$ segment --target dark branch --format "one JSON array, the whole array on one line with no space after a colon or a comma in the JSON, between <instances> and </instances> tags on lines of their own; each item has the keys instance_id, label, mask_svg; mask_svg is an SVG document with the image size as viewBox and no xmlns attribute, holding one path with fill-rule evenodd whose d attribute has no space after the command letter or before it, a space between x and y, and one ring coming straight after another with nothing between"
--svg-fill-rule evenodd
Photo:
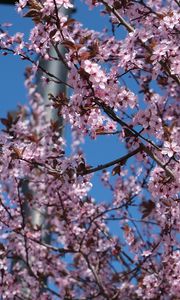
<instances>
[{"instance_id":1,"label":"dark branch","mask_svg":"<svg viewBox=\"0 0 180 300\"><path fill-rule=\"evenodd\" d=\"M120 158L112 161L108 163L100 165L99 165L96 167L83 171L77 175L84 175L96 172L97 171L99 171L112 166L116 164L124 164L127 160L128 159L141 151L141 146L132 151Z\"/></svg>"}]
</instances>

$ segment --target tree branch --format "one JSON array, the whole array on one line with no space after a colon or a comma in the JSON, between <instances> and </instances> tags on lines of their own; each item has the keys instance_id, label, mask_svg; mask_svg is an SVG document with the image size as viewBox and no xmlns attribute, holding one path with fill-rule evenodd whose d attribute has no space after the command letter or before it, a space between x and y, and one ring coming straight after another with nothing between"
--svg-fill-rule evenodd
<instances>
[{"instance_id":1,"label":"tree branch","mask_svg":"<svg viewBox=\"0 0 180 300\"><path fill-rule=\"evenodd\" d=\"M124 26L130 34L136 30L122 17L121 16L113 6L108 4L108 3L103 0L101 0L101 3L103 3L107 9L107 11L111 11L114 15L119 20L120 24L124 25ZM167 65L167 64L161 61L159 62L162 67L169 75L178 85L180 84L180 80L179 77L173 74L171 74L171 70L170 69ZM143 46L147 49L149 53L151 53L151 49L147 46L140 40ZM176 3L179 5L177 2Z\"/></svg>"},{"instance_id":2,"label":"tree branch","mask_svg":"<svg viewBox=\"0 0 180 300\"><path fill-rule=\"evenodd\" d=\"M111 108L106 106L105 104L100 102L98 98L95 98L94 100L97 105L101 107L102 107L103 111L113 120L119 124L124 128L125 128L130 136L139 137L151 144L154 147L158 150L160 150L160 148L156 146L153 142L143 137L142 135L132 128L129 127L129 125L119 118ZM159 166L163 168L168 176L169 177L172 179L174 179L174 175L172 171L165 165L163 163L152 151L152 150L142 143L140 143L140 146L144 152L154 160Z\"/></svg>"},{"instance_id":3,"label":"tree branch","mask_svg":"<svg viewBox=\"0 0 180 300\"><path fill-rule=\"evenodd\" d=\"M17 55L20 56L23 60L27 60L37 67L37 69L41 70L44 73L50 77L56 80L57 80L56 84L63 84L69 87L69 88L73 88L72 86L60 79L53 74L44 69L41 65L39 65L33 60L28 56L24 54L21 53ZM5 48L0 47L0 50L7 51L14 54L17 54L13 49Z\"/></svg>"},{"instance_id":4,"label":"tree branch","mask_svg":"<svg viewBox=\"0 0 180 300\"><path fill-rule=\"evenodd\" d=\"M113 6L108 4L108 3L103 0L100 1L105 5L105 7L108 9L106 10L110 10L117 18L120 22L122 24L123 24L128 31L129 33L134 32L134 28L127 22L126 22L124 18L122 18L119 14L114 8Z\"/></svg>"},{"instance_id":5,"label":"tree branch","mask_svg":"<svg viewBox=\"0 0 180 300\"><path fill-rule=\"evenodd\" d=\"M99 171L112 166L116 164L124 164L126 161L128 159L141 151L141 146L132 151L120 158L112 161L108 163L99 165L96 167L89 169L86 170L79 173L78 175L84 175L96 172L97 171Z\"/></svg>"},{"instance_id":6,"label":"tree branch","mask_svg":"<svg viewBox=\"0 0 180 300\"><path fill-rule=\"evenodd\" d=\"M174 175L173 173L167 165L163 164L163 162L153 153L151 149L148 148L148 147L141 143L141 146L144 152L149 156L161 167L165 170L167 176L171 178L172 179L174 179Z\"/></svg>"},{"instance_id":7,"label":"tree branch","mask_svg":"<svg viewBox=\"0 0 180 300\"><path fill-rule=\"evenodd\" d=\"M118 117L115 113L112 108L99 101L99 100L103 101L102 100L94 96L95 98L93 99L96 104L103 109L104 112L114 121L118 123L121 127L125 128L129 136L139 137L143 139L145 141L150 144L158 150L160 150L161 149L150 140L144 137L138 132L132 128L125 122Z\"/></svg>"}]
</instances>

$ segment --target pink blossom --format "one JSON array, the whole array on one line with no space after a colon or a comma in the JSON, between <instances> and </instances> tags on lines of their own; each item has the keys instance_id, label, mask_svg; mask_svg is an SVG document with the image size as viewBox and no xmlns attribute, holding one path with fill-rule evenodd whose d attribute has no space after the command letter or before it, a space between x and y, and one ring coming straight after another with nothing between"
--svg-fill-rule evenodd
<instances>
[{"instance_id":1,"label":"pink blossom","mask_svg":"<svg viewBox=\"0 0 180 300\"><path fill-rule=\"evenodd\" d=\"M176 142L171 142L165 141L164 144L162 151L162 154L167 155L171 158L175 153L180 153L180 146L178 146Z\"/></svg>"}]
</instances>

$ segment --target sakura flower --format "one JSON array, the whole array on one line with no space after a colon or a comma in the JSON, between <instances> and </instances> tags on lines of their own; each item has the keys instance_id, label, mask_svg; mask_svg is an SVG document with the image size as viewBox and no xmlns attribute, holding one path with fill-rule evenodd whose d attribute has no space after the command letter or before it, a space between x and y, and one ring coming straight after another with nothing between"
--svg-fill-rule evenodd
<instances>
[{"instance_id":1,"label":"sakura flower","mask_svg":"<svg viewBox=\"0 0 180 300\"><path fill-rule=\"evenodd\" d=\"M26 0L18 0L20 1L16 3L16 7L19 14L25 6L26 6L28 1Z\"/></svg>"},{"instance_id":2,"label":"sakura flower","mask_svg":"<svg viewBox=\"0 0 180 300\"><path fill-rule=\"evenodd\" d=\"M164 146L162 150L162 154L167 155L171 158L174 154L175 153L179 153L180 151L180 147L178 146L176 142L171 142L165 141L164 144Z\"/></svg>"},{"instance_id":3,"label":"sakura flower","mask_svg":"<svg viewBox=\"0 0 180 300\"><path fill-rule=\"evenodd\" d=\"M93 63L89 60L85 60L84 63L84 68L86 72L90 74L89 80L92 82L94 87L97 86L101 88L101 89L105 89L105 84L107 81L106 75L104 73L101 69L101 68L98 64L94 63Z\"/></svg>"},{"instance_id":4,"label":"sakura flower","mask_svg":"<svg viewBox=\"0 0 180 300\"><path fill-rule=\"evenodd\" d=\"M147 257L151 255L153 253L149 250L145 250L144 252L143 250L142 256Z\"/></svg>"},{"instance_id":5,"label":"sakura flower","mask_svg":"<svg viewBox=\"0 0 180 300\"><path fill-rule=\"evenodd\" d=\"M63 7L67 9L69 8L73 8L72 2L71 4L69 0L59 0L58 2L57 0L57 4L65 6Z\"/></svg>"},{"instance_id":6,"label":"sakura flower","mask_svg":"<svg viewBox=\"0 0 180 300\"><path fill-rule=\"evenodd\" d=\"M56 3L57 7L61 7L62 6L67 9L69 8L73 8L72 2L71 4L69 0L57 0ZM53 0L46 0L45 2L45 6L48 5L50 7L54 8L54 4Z\"/></svg>"}]
</instances>

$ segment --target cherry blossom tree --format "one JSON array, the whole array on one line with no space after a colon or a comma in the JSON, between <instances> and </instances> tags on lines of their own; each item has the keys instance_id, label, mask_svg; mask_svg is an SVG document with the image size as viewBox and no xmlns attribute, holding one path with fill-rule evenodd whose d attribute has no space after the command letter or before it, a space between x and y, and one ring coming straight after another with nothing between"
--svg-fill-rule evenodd
<instances>
[{"instance_id":1,"label":"cherry blossom tree","mask_svg":"<svg viewBox=\"0 0 180 300\"><path fill-rule=\"evenodd\" d=\"M20 59L29 61L30 65L26 70L25 84L28 90L29 104L19 108L15 118L10 113L2 121L4 128L0 136L0 289L1 299L59 299L68 300L169 299L180 299L180 200L179 196L180 176L180 127L179 108L180 82L179 73L180 67L179 36L180 2L176 0L86 0L87 8L92 9L98 6L102 14L110 19L112 30L97 32L86 28L76 20L60 14L59 8L71 9L73 5L69 0L18 0L17 9L21 16L33 18L34 24L27 42L20 32L10 37L6 25L0 27L0 44L1 54L5 56L18 55ZM117 152L117 159L91 167L81 146L89 135L92 143L102 135L117 138L120 148L126 149L126 154L121 156ZM60 135L58 120L47 121L45 104L37 89L35 77L39 70L42 75L42 81L45 86L54 81L58 85L67 84L68 94L49 95L49 107L56 110L64 125L69 124L72 132L72 152L68 155L65 138ZM46 61L60 60L68 71L68 81L64 82L45 69L35 58L36 53ZM111 202L104 199L95 199L91 196L92 178L99 171L102 186L111 193ZM27 205L29 210L36 210L46 217L41 225L33 224L31 214L27 215ZM42 237L43 223L51 238L46 242ZM50 46L55 49L57 57L52 57L49 53ZM59 49L59 45L63 45L67 51L64 57ZM99 16L99 22L103 22L103 16ZM116 232L112 231L112 226L116 226ZM132 88L136 84L137 92Z\"/></svg>"}]
</instances>

